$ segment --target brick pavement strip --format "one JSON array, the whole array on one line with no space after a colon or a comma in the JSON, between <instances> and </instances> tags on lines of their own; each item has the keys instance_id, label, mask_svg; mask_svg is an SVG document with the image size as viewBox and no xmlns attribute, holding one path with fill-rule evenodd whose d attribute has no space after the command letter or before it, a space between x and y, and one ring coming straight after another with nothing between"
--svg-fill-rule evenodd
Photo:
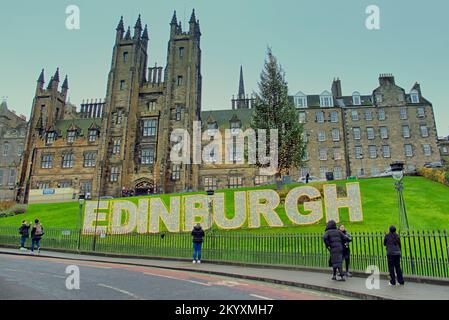
<instances>
[{"instance_id":1,"label":"brick pavement strip","mask_svg":"<svg viewBox=\"0 0 449 320\"><path fill-rule=\"evenodd\" d=\"M390 287L385 279L380 279L380 288L371 290L367 288L365 284L367 277L358 276L350 278L345 282L338 282L331 280L331 271L325 273L321 270L315 271L309 270L291 270L286 268L244 267L236 265L204 263L200 265L194 265L188 260L164 260L133 258L122 258L106 256L87 255L45 251L40 257L56 258L60 259L105 262L152 267L212 274L231 277L275 283L338 294L363 299L370 299L417 300L449 300L449 284L445 284L445 279L439 284L412 282L406 282L405 286ZM0 254L24 255L24 253L14 249L0 248Z\"/></svg>"}]
</instances>

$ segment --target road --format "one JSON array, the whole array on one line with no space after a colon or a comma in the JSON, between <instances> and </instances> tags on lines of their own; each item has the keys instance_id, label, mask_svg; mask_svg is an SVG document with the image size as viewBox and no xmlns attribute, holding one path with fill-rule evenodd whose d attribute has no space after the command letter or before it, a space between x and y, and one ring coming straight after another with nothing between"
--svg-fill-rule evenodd
<instances>
[{"instance_id":1,"label":"road","mask_svg":"<svg viewBox=\"0 0 449 320\"><path fill-rule=\"evenodd\" d=\"M23 300L34 300L38 299L53 300L190 300L327 300L346 299L345 297L291 287L260 282L182 271L169 270L160 268L124 265L117 263L105 263L85 261L80 261L24 255L18 256L0 254L0 300L18 299ZM66 286L66 279L71 275L66 273L66 268L72 265L78 267L80 288L69 290Z\"/></svg>"}]
</instances>

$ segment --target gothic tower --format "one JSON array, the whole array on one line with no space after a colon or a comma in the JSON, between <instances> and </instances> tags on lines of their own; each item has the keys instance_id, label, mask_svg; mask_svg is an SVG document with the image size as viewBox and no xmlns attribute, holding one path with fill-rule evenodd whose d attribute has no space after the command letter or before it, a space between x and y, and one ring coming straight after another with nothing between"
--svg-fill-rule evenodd
<instances>
[{"instance_id":1,"label":"gothic tower","mask_svg":"<svg viewBox=\"0 0 449 320\"><path fill-rule=\"evenodd\" d=\"M44 70L42 70L37 81L37 84L33 101L32 108L22 160L19 170L19 184L23 187L19 191L19 197L22 201L27 202L28 194L30 187L30 178L32 174L33 165L36 163L35 154L35 148L38 139L47 139L49 135L56 135L54 124L63 118L68 91L68 82L67 75L64 81L61 90L58 89L60 81L59 67L51 78L46 88L44 87L45 81Z\"/></svg>"},{"instance_id":2,"label":"gothic tower","mask_svg":"<svg viewBox=\"0 0 449 320\"><path fill-rule=\"evenodd\" d=\"M98 168L101 178L101 186L102 194L117 196L128 177L132 172L132 164L130 160L134 158L133 153L133 147L136 143L137 119L137 110L140 88L145 79L147 64L148 31L146 26L143 30L140 14L134 26L134 32L132 36L130 26L125 34L123 16L116 29L116 38L113 51L111 68L108 79L105 113L107 119L104 123L102 132L104 132L102 144L104 147Z\"/></svg>"}]
</instances>

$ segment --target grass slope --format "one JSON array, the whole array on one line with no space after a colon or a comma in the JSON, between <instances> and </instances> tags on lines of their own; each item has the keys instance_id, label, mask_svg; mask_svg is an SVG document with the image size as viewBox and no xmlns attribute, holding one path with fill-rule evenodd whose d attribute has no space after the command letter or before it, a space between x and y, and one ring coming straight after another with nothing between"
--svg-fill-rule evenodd
<instances>
[{"instance_id":1,"label":"grass slope","mask_svg":"<svg viewBox=\"0 0 449 320\"><path fill-rule=\"evenodd\" d=\"M416 230L449 229L449 188L441 184L419 177L406 177L404 183L405 188L404 193L410 227ZM386 230L390 224L397 224L397 203L396 192L391 178L382 178L378 179L365 179L359 180L361 190L364 219L364 223L349 223L347 210L341 210L340 220L352 231L377 231ZM38 217L46 227L71 228L77 228L79 221L79 210L78 203L49 204L37 204L29 206L26 214L7 218L0 218L0 226L19 226L22 219L33 220ZM285 215L282 204L277 210L282 220L287 225L282 228L264 228L251 230L247 232L256 233L318 232L324 229L324 218L320 223L309 226L293 226ZM217 191L226 193L226 206L228 214L233 212L233 190ZM162 199L167 203L170 195L163 195ZM127 198L136 203L138 198ZM344 185L346 181L340 181L336 184ZM290 189L298 185L292 185L285 186ZM265 186L261 189L273 188Z\"/></svg>"}]
</instances>

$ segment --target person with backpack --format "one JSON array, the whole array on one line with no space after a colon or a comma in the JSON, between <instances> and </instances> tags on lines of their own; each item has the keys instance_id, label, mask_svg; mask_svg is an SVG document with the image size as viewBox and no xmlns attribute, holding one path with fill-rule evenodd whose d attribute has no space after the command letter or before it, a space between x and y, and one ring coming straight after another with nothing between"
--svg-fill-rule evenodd
<instances>
[{"instance_id":1,"label":"person with backpack","mask_svg":"<svg viewBox=\"0 0 449 320\"><path fill-rule=\"evenodd\" d=\"M203 241L203 239L205 235L204 231L199 223L193 228L191 234L193 238L193 246L194 250L193 257L193 261L194 265L196 263L200 264L201 262L201 252Z\"/></svg>"},{"instance_id":2,"label":"person with backpack","mask_svg":"<svg viewBox=\"0 0 449 320\"><path fill-rule=\"evenodd\" d=\"M349 232L345 229L344 225L340 225L339 227L339 231L343 234L344 238L343 245L343 258L345 262L345 267L346 273L345 273L347 277L352 277L352 275L349 271L350 259L350 249L349 245L352 240L352 237Z\"/></svg>"},{"instance_id":3,"label":"person with backpack","mask_svg":"<svg viewBox=\"0 0 449 320\"><path fill-rule=\"evenodd\" d=\"M400 236L396 232L396 226L390 226L389 233L385 235L384 242L385 247L386 245L388 266L390 277L389 286L396 286L396 278L399 285L404 285L404 281L401 266L401 247Z\"/></svg>"},{"instance_id":4,"label":"person with backpack","mask_svg":"<svg viewBox=\"0 0 449 320\"><path fill-rule=\"evenodd\" d=\"M325 232L323 236L323 240L326 246L330 253L329 265L333 268L333 273L332 280L337 280L336 274L338 269L340 278L339 277L338 281L345 281L344 275L342 271L343 248L343 244L345 240L343 235L337 228L335 220L331 220L327 223Z\"/></svg>"},{"instance_id":5,"label":"person with backpack","mask_svg":"<svg viewBox=\"0 0 449 320\"><path fill-rule=\"evenodd\" d=\"M23 220L22 223L21 227L19 229L19 234L21 235L20 250L26 250L25 246L26 242L26 241L29 237L29 230L31 226L32 225L27 225L26 220Z\"/></svg>"},{"instance_id":6,"label":"person with backpack","mask_svg":"<svg viewBox=\"0 0 449 320\"><path fill-rule=\"evenodd\" d=\"M31 246L31 254L34 254L34 247L36 246L38 250L38 253L40 253L40 241L43 235L44 235L44 231L43 227L40 223L38 219L36 219L31 232L32 243Z\"/></svg>"}]
</instances>

